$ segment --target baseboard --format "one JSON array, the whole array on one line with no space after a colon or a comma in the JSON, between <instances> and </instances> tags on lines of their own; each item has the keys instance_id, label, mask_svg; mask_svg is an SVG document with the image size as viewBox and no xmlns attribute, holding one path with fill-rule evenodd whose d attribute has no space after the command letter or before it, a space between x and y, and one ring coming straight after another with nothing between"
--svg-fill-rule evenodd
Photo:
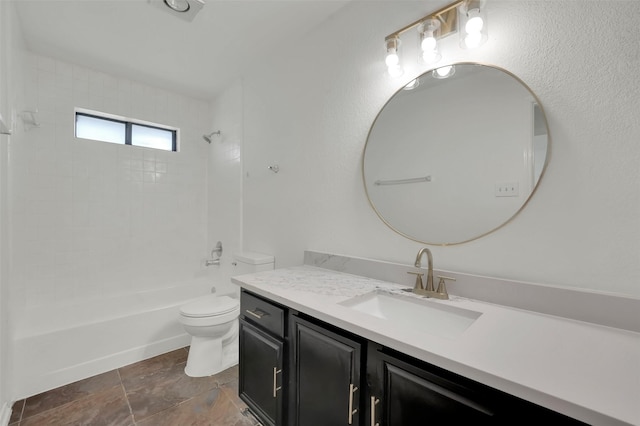
<instances>
[{"instance_id":1,"label":"baseboard","mask_svg":"<svg viewBox=\"0 0 640 426\"><path fill-rule=\"evenodd\" d=\"M50 372L42 376L23 377L21 384L17 390L18 399L29 397L70 383L110 371L140 361L189 345L191 337L187 333L153 342L149 344L128 349L99 358L90 360L82 363Z\"/></svg>"}]
</instances>

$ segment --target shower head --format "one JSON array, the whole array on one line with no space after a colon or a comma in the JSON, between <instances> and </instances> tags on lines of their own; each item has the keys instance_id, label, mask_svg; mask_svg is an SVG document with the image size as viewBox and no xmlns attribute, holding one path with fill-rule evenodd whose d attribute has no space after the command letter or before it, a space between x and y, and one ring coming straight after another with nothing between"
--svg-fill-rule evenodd
<instances>
[{"instance_id":1,"label":"shower head","mask_svg":"<svg viewBox=\"0 0 640 426\"><path fill-rule=\"evenodd\" d=\"M212 141L212 136L215 135L219 136L221 135L221 131L219 129L218 131L211 132L213 133L203 135L203 139L210 144Z\"/></svg>"}]
</instances>

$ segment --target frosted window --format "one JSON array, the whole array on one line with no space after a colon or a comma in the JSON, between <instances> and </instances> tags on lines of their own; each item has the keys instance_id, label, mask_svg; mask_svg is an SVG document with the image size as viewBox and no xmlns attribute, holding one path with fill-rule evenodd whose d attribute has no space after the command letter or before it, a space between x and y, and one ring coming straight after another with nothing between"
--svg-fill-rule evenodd
<instances>
[{"instance_id":1,"label":"frosted window","mask_svg":"<svg viewBox=\"0 0 640 426\"><path fill-rule=\"evenodd\" d=\"M86 139L164 150L169 151L177 151L179 129L158 124L141 121L88 110L76 110L76 137Z\"/></svg>"},{"instance_id":2,"label":"frosted window","mask_svg":"<svg viewBox=\"0 0 640 426\"><path fill-rule=\"evenodd\" d=\"M131 130L132 134L131 135L132 145L165 150L170 151L174 150L174 131L163 129L133 124Z\"/></svg>"},{"instance_id":3,"label":"frosted window","mask_svg":"<svg viewBox=\"0 0 640 426\"><path fill-rule=\"evenodd\" d=\"M126 123L79 114L76 115L76 116L76 137L120 144L126 144Z\"/></svg>"}]
</instances>

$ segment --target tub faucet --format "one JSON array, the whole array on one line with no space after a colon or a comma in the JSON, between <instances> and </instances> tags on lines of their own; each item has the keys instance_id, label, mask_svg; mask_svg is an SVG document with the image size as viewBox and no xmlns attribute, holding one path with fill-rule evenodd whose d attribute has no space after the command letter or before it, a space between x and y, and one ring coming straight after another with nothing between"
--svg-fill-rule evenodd
<instances>
[{"instance_id":1,"label":"tub faucet","mask_svg":"<svg viewBox=\"0 0 640 426\"><path fill-rule=\"evenodd\" d=\"M428 269L425 289L423 290L428 291L434 292L433 275L433 260L431 251L425 247L418 252L415 262L415 268L421 268L421 259L424 253L426 253L428 262Z\"/></svg>"}]
</instances>

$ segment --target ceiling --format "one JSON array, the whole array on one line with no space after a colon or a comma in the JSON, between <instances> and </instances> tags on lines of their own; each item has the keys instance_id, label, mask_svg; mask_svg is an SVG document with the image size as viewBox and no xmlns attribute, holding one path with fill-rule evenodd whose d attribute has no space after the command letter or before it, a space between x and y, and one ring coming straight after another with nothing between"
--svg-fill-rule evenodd
<instances>
[{"instance_id":1,"label":"ceiling","mask_svg":"<svg viewBox=\"0 0 640 426\"><path fill-rule=\"evenodd\" d=\"M15 0L27 48L33 52L105 72L163 87L201 99L212 99L228 84L256 63L294 40L298 39L346 5L349 0L208 0L192 22L184 21L152 4L150 0Z\"/></svg>"}]
</instances>

